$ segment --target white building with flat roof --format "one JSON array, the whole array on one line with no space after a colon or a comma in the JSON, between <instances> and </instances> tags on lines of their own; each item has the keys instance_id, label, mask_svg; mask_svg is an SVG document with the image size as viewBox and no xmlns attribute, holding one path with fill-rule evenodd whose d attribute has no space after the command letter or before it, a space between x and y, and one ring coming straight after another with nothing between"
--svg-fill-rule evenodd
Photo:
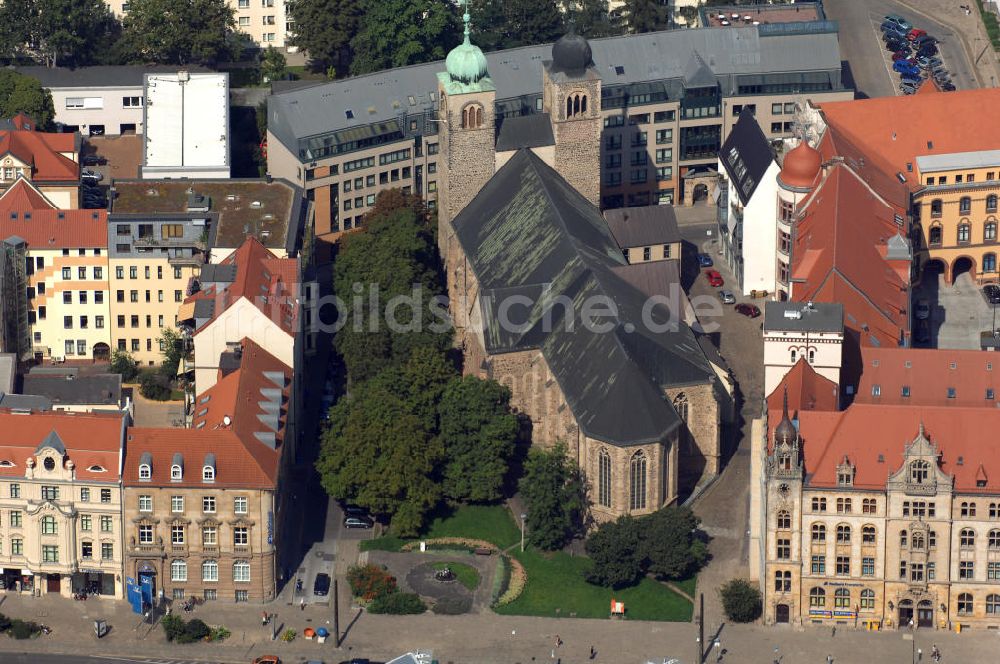
<instances>
[{"instance_id":1,"label":"white building with flat roof","mask_svg":"<svg viewBox=\"0 0 1000 664\"><path fill-rule=\"evenodd\" d=\"M143 179L179 178L230 178L229 95L228 73L196 73L180 71L174 73L146 74L144 86L145 93L144 122L145 128L143 162L139 173Z\"/></svg>"}]
</instances>

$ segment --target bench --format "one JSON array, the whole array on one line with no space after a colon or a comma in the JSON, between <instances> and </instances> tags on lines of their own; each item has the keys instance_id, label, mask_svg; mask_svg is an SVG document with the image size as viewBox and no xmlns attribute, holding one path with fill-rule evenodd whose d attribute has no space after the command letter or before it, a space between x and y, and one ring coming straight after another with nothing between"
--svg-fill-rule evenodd
<instances>
[{"instance_id":1,"label":"bench","mask_svg":"<svg viewBox=\"0 0 1000 664\"><path fill-rule=\"evenodd\" d=\"M493 551L487 547L477 547L474 551L475 555L479 555L486 556L492 555Z\"/></svg>"}]
</instances>

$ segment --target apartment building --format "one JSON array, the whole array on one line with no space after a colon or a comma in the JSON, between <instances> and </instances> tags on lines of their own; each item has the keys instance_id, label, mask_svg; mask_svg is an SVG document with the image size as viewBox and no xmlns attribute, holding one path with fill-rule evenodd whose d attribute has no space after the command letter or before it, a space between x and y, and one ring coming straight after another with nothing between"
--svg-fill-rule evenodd
<instances>
[{"instance_id":1,"label":"apartment building","mask_svg":"<svg viewBox=\"0 0 1000 664\"><path fill-rule=\"evenodd\" d=\"M292 369L251 341L244 339L229 369L221 371L217 384L199 395L192 429L129 429L124 475L124 512L127 525L125 574L138 580L148 579L154 590L177 600L195 595L208 601L257 602L272 600L276 591L279 541L284 514L279 485L290 460L291 447L284 442L294 436L290 410Z\"/></svg>"},{"instance_id":2,"label":"apartment building","mask_svg":"<svg viewBox=\"0 0 1000 664\"><path fill-rule=\"evenodd\" d=\"M239 31L245 33L261 48L272 46L276 48L285 48L290 52L295 52L297 48L288 46L288 40L294 29L294 22L286 10L284 0L228 0L228 4L234 11ZM107 5L120 20L128 11L129 3L125 0L107 0Z\"/></svg>"},{"instance_id":3,"label":"apartment building","mask_svg":"<svg viewBox=\"0 0 1000 664\"><path fill-rule=\"evenodd\" d=\"M84 136L144 134L144 108L145 104L144 77L146 73L165 72L177 72L177 66L147 65L122 65L118 66L99 66L74 68L34 66L15 67L17 72L38 79L42 86L51 93L55 112L55 121L62 132L79 132ZM188 71L208 71L193 65Z\"/></svg>"},{"instance_id":4,"label":"apartment building","mask_svg":"<svg viewBox=\"0 0 1000 664\"><path fill-rule=\"evenodd\" d=\"M19 330L18 338L31 337L27 353L38 359L107 359L110 355L108 318L109 312L107 237L105 210L59 209L26 179L21 178L0 196L0 234L10 251L11 279L4 279L5 317L5 323ZM22 262L23 269L14 262Z\"/></svg>"},{"instance_id":5,"label":"apartment building","mask_svg":"<svg viewBox=\"0 0 1000 664\"><path fill-rule=\"evenodd\" d=\"M280 257L295 255L301 245L308 219L309 207L298 192L283 181L243 180L207 180L189 181L167 180L115 180L108 221L109 272L111 299L111 338L115 348L129 351L142 365L158 364L163 359L159 339L164 329L179 327L178 308L191 292L204 264L225 259L249 234L259 238L269 251Z\"/></svg>"},{"instance_id":6,"label":"apartment building","mask_svg":"<svg viewBox=\"0 0 1000 664\"><path fill-rule=\"evenodd\" d=\"M79 134L51 133L37 131L33 120L24 114L19 114L12 119L0 121L0 192L7 190L20 178L27 180L59 209L74 209L79 207L79 191L80 171L79 160L81 141Z\"/></svg>"},{"instance_id":7,"label":"apartment building","mask_svg":"<svg viewBox=\"0 0 1000 664\"><path fill-rule=\"evenodd\" d=\"M0 522L0 563L3 587L8 590L67 596L82 590L117 599L123 598L122 568L123 562L121 484L121 465L126 419L120 414L98 414L0 411Z\"/></svg>"},{"instance_id":8,"label":"apartment building","mask_svg":"<svg viewBox=\"0 0 1000 664\"><path fill-rule=\"evenodd\" d=\"M792 24L682 30L600 39L591 42L594 65L602 78L600 206L604 208L712 200L719 149L744 109L752 110L769 140L791 136L795 127L795 110L807 101L850 100L854 92L843 87L836 24L821 21ZM316 208L316 237L331 242L360 224L379 190L394 186L419 194L435 205L440 178L437 74L445 64L436 62L284 91L278 84L269 100L267 156L269 173L303 186ZM486 53L485 60L496 89L493 107L499 134L506 119L543 114L541 63L550 57L550 44Z\"/></svg>"},{"instance_id":9,"label":"apartment building","mask_svg":"<svg viewBox=\"0 0 1000 664\"><path fill-rule=\"evenodd\" d=\"M763 533L755 553L764 593L764 622L814 624L943 629L1000 626L1000 529L995 527L1000 511L995 482L998 475L990 433L1000 421L995 407L897 406L857 402L841 413L800 410L793 425L788 410L770 411L754 442L756 492L751 530Z\"/></svg>"}]
</instances>

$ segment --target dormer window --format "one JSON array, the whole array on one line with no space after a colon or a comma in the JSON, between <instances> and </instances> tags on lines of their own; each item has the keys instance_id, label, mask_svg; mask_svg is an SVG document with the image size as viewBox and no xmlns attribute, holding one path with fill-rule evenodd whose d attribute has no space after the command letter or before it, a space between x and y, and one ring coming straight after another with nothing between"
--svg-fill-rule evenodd
<instances>
[{"instance_id":1,"label":"dormer window","mask_svg":"<svg viewBox=\"0 0 1000 664\"><path fill-rule=\"evenodd\" d=\"M151 466L148 464L140 464L139 469L139 479L147 481L151 479Z\"/></svg>"},{"instance_id":2,"label":"dormer window","mask_svg":"<svg viewBox=\"0 0 1000 664\"><path fill-rule=\"evenodd\" d=\"M854 482L855 472L855 467L850 463L849 458L845 455L841 463L837 468L837 481L839 486L852 486Z\"/></svg>"},{"instance_id":3,"label":"dormer window","mask_svg":"<svg viewBox=\"0 0 1000 664\"><path fill-rule=\"evenodd\" d=\"M203 482L214 482L215 478L215 471L214 467L210 466L205 466L203 469Z\"/></svg>"},{"instance_id":4,"label":"dormer window","mask_svg":"<svg viewBox=\"0 0 1000 664\"><path fill-rule=\"evenodd\" d=\"M7 468L12 467L15 465L12 461L8 460L0 460L0 467Z\"/></svg>"},{"instance_id":5,"label":"dormer window","mask_svg":"<svg viewBox=\"0 0 1000 664\"><path fill-rule=\"evenodd\" d=\"M55 466L55 461L53 457L47 456L43 461L43 466L45 470L50 471L54 470Z\"/></svg>"},{"instance_id":6,"label":"dormer window","mask_svg":"<svg viewBox=\"0 0 1000 664\"><path fill-rule=\"evenodd\" d=\"M183 478L183 470L182 466L174 463L171 467L171 481L181 481Z\"/></svg>"},{"instance_id":7,"label":"dormer window","mask_svg":"<svg viewBox=\"0 0 1000 664\"><path fill-rule=\"evenodd\" d=\"M102 466L94 464L88 467L87 469L89 472L100 473L106 472L106 469Z\"/></svg>"}]
</instances>

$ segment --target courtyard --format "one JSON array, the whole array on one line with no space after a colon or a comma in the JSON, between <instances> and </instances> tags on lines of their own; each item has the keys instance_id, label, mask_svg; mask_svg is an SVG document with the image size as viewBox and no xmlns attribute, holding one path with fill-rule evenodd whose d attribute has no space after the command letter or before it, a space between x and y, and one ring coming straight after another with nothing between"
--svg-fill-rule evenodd
<instances>
[{"instance_id":1,"label":"courtyard","mask_svg":"<svg viewBox=\"0 0 1000 664\"><path fill-rule=\"evenodd\" d=\"M960 274L954 284L948 284L943 275L925 271L923 279L913 290L913 306L925 299L930 306L929 336L920 336L922 323L914 319L914 345L921 347L976 350L980 349L980 332L992 330L995 323L995 308L984 299L981 288L976 285L969 273Z\"/></svg>"}]
</instances>

